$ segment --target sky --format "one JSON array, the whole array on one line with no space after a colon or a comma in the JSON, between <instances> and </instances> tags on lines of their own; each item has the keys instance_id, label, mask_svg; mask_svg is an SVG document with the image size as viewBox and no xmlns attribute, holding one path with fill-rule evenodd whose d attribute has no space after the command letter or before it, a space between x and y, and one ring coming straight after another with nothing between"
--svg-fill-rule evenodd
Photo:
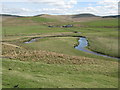
<instances>
[{"instance_id":1,"label":"sky","mask_svg":"<svg viewBox=\"0 0 120 90\"><path fill-rule=\"evenodd\" d=\"M118 15L118 9L119 5L118 5L119 0L1 0L0 3L1 10L0 11L1 14L8 14L24 16L31 16L43 14L58 15L71 15L76 14L89 13L94 14L100 16L114 15Z\"/></svg>"}]
</instances>

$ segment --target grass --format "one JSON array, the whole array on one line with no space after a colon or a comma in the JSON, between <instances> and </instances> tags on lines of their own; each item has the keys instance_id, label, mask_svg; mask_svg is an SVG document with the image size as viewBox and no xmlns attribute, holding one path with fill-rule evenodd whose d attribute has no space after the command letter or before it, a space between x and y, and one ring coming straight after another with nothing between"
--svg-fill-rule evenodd
<instances>
[{"instance_id":1,"label":"grass","mask_svg":"<svg viewBox=\"0 0 120 90\"><path fill-rule=\"evenodd\" d=\"M106 54L110 56L119 57L118 52L118 31L114 31L110 30L111 31L104 31L104 33L102 32L92 34L94 33L92 33L86 34L87 37L89 41L89 45L88 48L94 51L99 52Z\"/></svg>"},{"instance_id":2,"label":"grass","mask_svg":"<svg viewBox=\"0 0 120 90\"><path fill-rule=\"evenodd\" d=\"M33 21L42 22L42 23L45 22L56 22L58 20L49 18L39 17L33 17L32 19Z\"/></svg>"},{"instance_id":3,"label":"grass","mask_svg":"<svg viewBox=\"0 0 120 90\"><path fill-rule=\"evenodd\" d=\"M56 19L46 18L37 16L35 17L31 17L21 18L19 19L26 20L31 20L43 23L44 22L56 22L57 20Z\"/></svg>"},{"instance_id":4,"label":"grass","mask_svg":"<svg viewBox=\"0 0 120 90\"><path fill-rule=\"evenodd\" d=\"M118 41L117 20L115 19L108 19L96 21L94 20L90 22L63 22L53 19L44 18L40 17L31 17L27 18L12 18L7 20L9 21L4 21L3 24L3 41L6 43L12 43L10 44L3 44L3 55L10 58L11 59L3 58L2 64L3 62L3 88L11 88L17 85L21 88L117 88L118 86L118 64L117 60L91 54L74 49L74 46L78 43L77 38L71 36L86 36L89 41L89 45L87 48L94 51L106 54L112 56L119 57L117 52L118 48L118 44L117 39ZM29 40L34 37L52 36L56 36L59 35L71 35L68 37L62 37L46 38L40 39L35 42L28 44L24 44L23 42L27 40ZM55 25L66 25L67 23L70 24L72 23L74 27L70 28L48 28L48 25L52 24ZM74 33L75 31L79 32L81 33ZM79 25L84 25L80 28ZM19 46L20 47L16 47L15 45ZM16 44L14 45L11 44Z\"/></svg>"},{"instance_id":5,"label":"grass","mask_svg":"<svg viewBox=\"0 0 120 90\"><path fill-rule=\"evenodd\" d=\"M94 51L101 52L110 56L116 57L120 57L118 55L118 38L111 38L113 37L109 38L101 37L97 37L93 40L94 37L91 37L89 41L90 41L89 45L90 44L89 48ZM102 47L99 47L100 46Z\"/></svg>"},{"instance_id":6,"label":"grass","mask_svg":"<svg viewBox=\"0 0 120 90\"><path fill-rule=\"evenodd\" d=\"M94 64L82 64L78 65L60 64L48 64L40 62L23 61L15 60L3 59L3 87L12 88L16 85L19 85L19 88L40 88L38 87L45 88L74 88L80 88L78 87L85 88L117 88L118 83L117 82L117 63L115 62L109 62L109 63L106 61L100 63ZM14 76L14 81L13 79ZM104 68L104 72L103 70Z\"/></svg>"},{"instance_id":7,"label":"grass","mask_svg":"<svg viewBox=\"0 0 120 90\"><path fill-rule=\"evenodd\" d=\"M64 30L59 28L49 28L46 26L28 26L30 27L22 26L23 27L19 26L13 27L15 26L11 27L12 26L8 27L3 27L2 31L3 29L2 33L3 32L4 35L23 35L27 34L25 35L29 34L27 35L32 34L38 33L36 34L50 33L63 32L70 32L68 30Z\"/></svg>"},{"instance_id":8,"label":"grass","mask_svg":"<svg viewBox=\"0 0 120 90\"><path fill-rule=\"evenodd\" d=\"M35 42L28 44L23 44L23 46L25 46L27 48L37 50L44 50L48 51L57 52L65 54L69 54L76 55L72 53L75 53L73 52L77 50L74 49L74 43L78 40L76 38L68 37L57 37L55 38L49 38L41 39L36 42Z\"/></svg>"},{"instance_id":9,"label":"grass","mask_svg":"<svg viewBox=\"0 0 120 90\"><path fill-rule=\"evenodd\" d=\"M98 27L102 27L111 28L118 27L118 19L110 19L106 20L102 19L104 20L94 20L96 21L92 20L94 21L85 22L79 23L86 26ZM77 21L77 23L78 23L78 22Z\"/></svg>"}]
</instances>

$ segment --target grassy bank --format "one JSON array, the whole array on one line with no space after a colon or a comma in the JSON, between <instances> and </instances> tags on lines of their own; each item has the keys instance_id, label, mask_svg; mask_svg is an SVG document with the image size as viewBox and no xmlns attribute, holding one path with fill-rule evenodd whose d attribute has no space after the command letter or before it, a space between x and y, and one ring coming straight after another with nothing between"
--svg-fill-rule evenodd
<instances>
[{"instance_id":1,"label":"grassy bank","mask_svg":"<svg viewBox=\"0 0 120 90\"><path fill-rule=\"evenodd\" d=\"M110 38L106 37L95 37L97 38L93 37L91 37L90 36L89 41L90 46L88 48L91 50L98 52L100 52L109 56L118 57L119 57L118 52L118 38L116 38L110 37L112 38L108 37ZM94 38L96 39L93 39Z\"/></svg>"}]
</instances>

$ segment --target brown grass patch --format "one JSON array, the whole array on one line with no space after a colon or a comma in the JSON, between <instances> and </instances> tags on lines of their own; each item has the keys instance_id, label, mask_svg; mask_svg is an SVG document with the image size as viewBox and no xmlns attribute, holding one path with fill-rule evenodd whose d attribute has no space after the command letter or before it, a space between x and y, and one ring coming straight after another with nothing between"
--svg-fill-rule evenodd
<instances>
[{"instance_id":1,"label":"brown grass patch","mask_svg":"<svg viewBox=\"0 0 120 90\"><path fill-rule=\"evenodd\" d=\"M5 45L3 45L3 56L12 58L13 59L18 59L24 61L30 60L35 61L40 61L45 62L49 64L78 64L76 65L85 64L95 64L108 63L108 61L101 60L97 59L89 58L81 56L73 56L62 54L52 52L42 51L31 50L27 50L23 48L16 48L11 46Z\"/></svg>"}]
</instances>

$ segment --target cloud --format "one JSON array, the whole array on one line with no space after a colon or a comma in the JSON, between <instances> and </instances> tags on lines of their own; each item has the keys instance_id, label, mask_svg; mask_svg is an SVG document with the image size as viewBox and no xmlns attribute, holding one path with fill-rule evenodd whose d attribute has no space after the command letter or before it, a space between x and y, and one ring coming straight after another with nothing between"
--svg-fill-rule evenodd
<instances>
[{"instance_id":1,"label":"cloud","mask_svg":"<svg viewBox=\"0 0 120 90\"><path fill-rule=\"evenodd\" d=\"M41 0L4 0L0 0L0 2L31 2L29 1L34 2L41 2ZM103 0L76 0L79 2L96 2L101 1ZM49 2L48 1L52 2L50 1L54 1L57 2L55 1L60 2L57 0L46 0L45 1ZM116 1L120 1L118 0L108 0L108 2ZM67 2L69 1L67 0L66 0ZM44 0L42 0L43 2Z\"/></svg>"},{"instance_id":2,"label":"cloud","mask_svg":"<svg viewBox=\"0 0 120 90\"><path fill-rule=\"evenodd\" d=\"M58 6L55 8L72 8L73 6L73 5L77 4L77 0L69 0L71 1L63 0L58 0L60 1L56 0L26 0L33 3L39 3L48 4L54 6Z\"/></svg>"},{"instance_id":3,"label":"cloud","mask_svg":"<svg viewBox=\"0 0 120 90\"><path fill-rule=\"evenodd\" d=\"M28 3L34 3L35 5L37 4L38 6L42 6L40 5L44 6L39 8L33 9L25 7L12 7L3 5L2 9L3 13L11 14L22 15L30 15L45 14L73 14L88 13L92 13L92 14L104 16L105 15L114 15L118 14L118 0L101 0L97 2L96 1L96 5L92 5L92 3L89 3L88 6L84 7L78 7L81 5L77 6L79 5L76 6L77 3L78 5L78 1L81 1L79 0L59 0L59 3L58 0L24 0ZM75 7L77 8L75 10L74 6ZM45 7L46 6L48 7Z\"/></svg>"},{"instance_id":4,"label":"cloud","mask_svg":"<svg viewBox=\"0 0 120 90\"><path fill-rule=\"evenodd\" d=\"M107 15L117 15L118 13L118 0L112 0L111 2L108 0L103 0L98 2L97 1L96 6L92 6L92 4L87 7L83 8L80 8L73 12L78 13L92 13L93 14L102 16Z\"/></svg>"},{"instance_id":5,"label":"cloud","mask_svg":"<svg viewBox=\"0 0 120 90\"><path fill-rule=\"evenodd\" d=\"M61 14L59 13L64 14L66 13L68 9L73 8L74 5L77 4L77 0L69 0L71 1L63 0L58 0L60 1L56 0L25 0L26 2L24 3L31 3L36 4L42 6L44 6L41 8L36 8L35 10L31 10L28 8L19 8L15 7L13 8L4 6L3 8L2 6L3 11L2 9L3 13L14 14L21 14L19 15L23 14L22 15L28 14L27 15L31 13L33 15L32 13L41 14L41 13L54 14ZM45 6L43 5L47 6L48 7L44 7Z\"/></svg>"},{"instance_id":6,"label":"cloud","mask_svg":"<svg viewBox=\"0 0 120 90\"><path fill-rule=\"evenodd\" d=\"M42 8L44 9L40 9L36 11L38 12L42 12L42 14L50 14L51 13L55 15L58 14L58 15L63 14L67 14L68 10L69 9L65 9L53 8ZM39 14L40 14L41 13L39 13Z\"/></svg>"},{"instance_id":7,"label":"cloud","mask_svg":"<svg viewBox=\"0 0 120 90\"><path fill-rule=\"evenodd\" d=\"M2 9L0 13L5 14L11 14L24 16L28 15L33 12L35 12L30 9L24 8L10 8L4 5L2 5Z\"/></svg>"}]
</instances>

